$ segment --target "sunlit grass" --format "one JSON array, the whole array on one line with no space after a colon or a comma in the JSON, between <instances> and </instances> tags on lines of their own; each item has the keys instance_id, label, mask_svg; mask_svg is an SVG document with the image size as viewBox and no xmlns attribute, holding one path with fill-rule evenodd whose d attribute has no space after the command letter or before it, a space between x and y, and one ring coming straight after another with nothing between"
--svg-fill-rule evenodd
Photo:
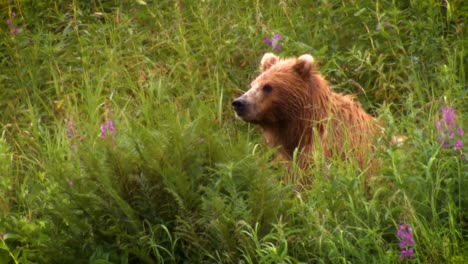
<instances>
[{"instance_id":1,"label":"sunlit grass","mask_svg":"<svg viewBox=\"0 0 468 264\"><path fill-rule=\"evenodd\" d=\"M0 4L0 247L0 263L399 263L465 263L468 258L467 235L468 181L466 136L458 134L458 127L467 130L467 8L462 1L359 1L274 2L172 1L7 1ZM256 75L259 61L264 52L272 51L281 56L295 56L310 52L319 63L321 70L336 91L356 94L364 108L379 118L386 127L376 155L382 164L367 191L363 172L340 160L319 161L306 172L273 162L274 151L264 146L257 128L235 119L230 108L230 100L245 90ZM398 231L401 224L412 228L414 258L401 259ZM443 107L454 108L454 126L446 123L447 129L438 129ZM404 135L407 139L401 147L390 143L393 135ZM466 145L453 148L457 139ZM441 136L451 144L440 144Z\"/></svg>"}]
</instances>

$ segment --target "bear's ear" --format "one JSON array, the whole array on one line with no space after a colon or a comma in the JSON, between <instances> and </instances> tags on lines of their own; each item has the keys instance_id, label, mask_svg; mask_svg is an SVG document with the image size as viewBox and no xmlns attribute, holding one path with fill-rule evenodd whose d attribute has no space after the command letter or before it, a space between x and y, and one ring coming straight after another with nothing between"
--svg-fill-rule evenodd
<instances>
[{"instance_id":1,"label":"bear's ear","mask_svg":"<svg viewBox=\"0 0 468 264\"><path fill-rule=\"evenodd\" d=\"M278 58L272 53L265 53L261 60L261 69L263 72L267 70L273 66L278 60Z\"/></svg>"},{"instance_id":2,"label":"bear's ear","mask_svg":"<svg viewBox=\"0 0 468 264\"><path fill-rule=\"evenodd\" d=\"M307 54L300 56L293 67L296 72L302 77L307 77L310 73L314 66L314 59L311 55Z\"/></svg>"}]
</instances>

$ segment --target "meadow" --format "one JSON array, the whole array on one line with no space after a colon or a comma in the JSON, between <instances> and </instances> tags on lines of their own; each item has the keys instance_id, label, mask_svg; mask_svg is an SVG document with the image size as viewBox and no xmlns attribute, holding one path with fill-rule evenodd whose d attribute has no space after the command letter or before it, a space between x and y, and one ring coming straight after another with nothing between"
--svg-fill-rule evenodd
<instances>
[{"instance_id":1,"label":"meadow","mask_svg":"<svg viewBox=\"0 0 468 264\"><path fill-rule=\"evenodd\" d=\"M0 5L0 263L416 263L468 263L468 150L466 139L468 112L468 5L465 0L378 0L265 1L255 0L226 1L114 0L71 1L65 0L1 0ZM311 54L320 65L320 69L335 91L354 94L366 110L381 120L387 129L378 141L376 156L382 164L372 181L370 191L365 189L363 173L350 164L334 159L325 167L319 163L308 171L299 171L300 176L312 178L310 186L301 186L289 177L285 165L273 162L275 150L265 146L258 128L236 119L231 108L231 100L247 89L259 72L259 60L266 51L285 57ZM392 135L404 135L407 141L400 145L390 144Z\"/></svg>"}]
</instances>

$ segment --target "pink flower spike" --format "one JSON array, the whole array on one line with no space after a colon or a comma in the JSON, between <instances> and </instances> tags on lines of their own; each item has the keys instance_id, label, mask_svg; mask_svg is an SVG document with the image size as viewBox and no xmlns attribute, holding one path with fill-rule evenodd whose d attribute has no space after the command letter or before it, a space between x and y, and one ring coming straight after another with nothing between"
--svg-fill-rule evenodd
<instances>
[{"instance_id":1,"label":"pink flower spike","mask_svg":"<svg viewBox=\"0 0 468 264\"><path fill-rule=\"evenodd\" d=\"M402 259L407 258L413 258L414 256L413 248L414 244L413 234L411 226L409 225L400 224L400 225L397 231L397 236L398 236L400 240L399 242L399 246L401 250L400 258Z\"/></svg>"},{"instance_id":2,"label":"pink flower spike","mask_svg":"<svg viewBox=\"0 0 468 264\"><path fill-rule=\"evenodd\" d=\"M11 19L7 19L7 24L10 25L11 25L12 21L11 23Z\"/></svg>"},{"instance_id":3,"label":"pink flower spike","mask_svg":"<svg viewBox=\"0 0 468 264\"><path fill-rule=\"evenodd\" d=\"M455 110L452 108L448 106L443 106L441 110L442 114L442 118L448 127L452 128L454 124L455 118Z\"/></svg>"},{"instance_id":4,"label":"pink flower spike","mask_svg":"<svg viewBox=\"0 0 468 264\"><path fill-rule=\"evenodd\" d=\"M107 137L107 132L106 134L107 129L105 125L106 124L101 124L100 126L101 134L101 138L103 138L103 139Z\"/></svg>"},{"instance_id":5,"label":"pink flower spike","mask_svg":"<svg viewBox=\"0 0 468 264\"><path fill-rule=\"evenodd\" d=\"M281 49L280 40L282 39L281 35L277 34L273 34L275 35L271 38L268 37L264 37L263 40L272 48L277 51Z\"/></svg>"},{"instance_id":6,"label":"pink flower spike","mask_svg":"<svg viewBox=\"0 0 468 264\"><path fill-rule=\"evenodd\" d=\"M16 14L13 10L11 14L13 18L14 16L15 18Z\"/></svg>"},{"instance_id":7,"label":"pink flower spike","mask_svg":"<svg viewBox=\"0 0 468 264\"><path fill-rule=\"evenodd\" d=\"M463 142L461 140L457 140L454 144L454 150L457 150L462 148L463 146Z\"/></svg>"},{"instance_id":8,"label":"pink flower spike","mask_svg":"<svg viewBox=\"0 0 468 264\"><path fill-rule=\"evenodd\" d=\"M114 132L115 130L114 124L112 120L109 120L108 123L108 129L110 132Z\"/></svg>"}]
</instances>

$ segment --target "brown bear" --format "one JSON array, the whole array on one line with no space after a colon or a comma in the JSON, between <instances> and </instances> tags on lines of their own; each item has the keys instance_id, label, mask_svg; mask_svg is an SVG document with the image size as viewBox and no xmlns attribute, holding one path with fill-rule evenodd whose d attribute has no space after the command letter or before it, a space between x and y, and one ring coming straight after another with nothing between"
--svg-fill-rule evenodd
<instances>
[{"instance_id":1,"label":"brown bear","mask_svg":"<svg viewBox=\"0 0 468 264\"><path fill-rule=\"evenodd\" d=\"M260 126L267 144L274 147L278 147L279 152L277 158L289 161L293 160L294 152L298 151L297 163L301 169L307 169L312 163L314 152L319 151L323 153L325 160L335 156L344 159L355 159L362 170L369 170L369 154L374 148L374 141L376 134L380 129L375 119L363 110L359 103L355 102L352 96L335 93L330 89L329 85L319 72L312 56L308 55L303 55L297 58L281 59L271 53L266 53L261 60L261 74L252 82L249 90L232 102L232 106L237 116L243 120Z\"/></svg>"}]
</instances>

